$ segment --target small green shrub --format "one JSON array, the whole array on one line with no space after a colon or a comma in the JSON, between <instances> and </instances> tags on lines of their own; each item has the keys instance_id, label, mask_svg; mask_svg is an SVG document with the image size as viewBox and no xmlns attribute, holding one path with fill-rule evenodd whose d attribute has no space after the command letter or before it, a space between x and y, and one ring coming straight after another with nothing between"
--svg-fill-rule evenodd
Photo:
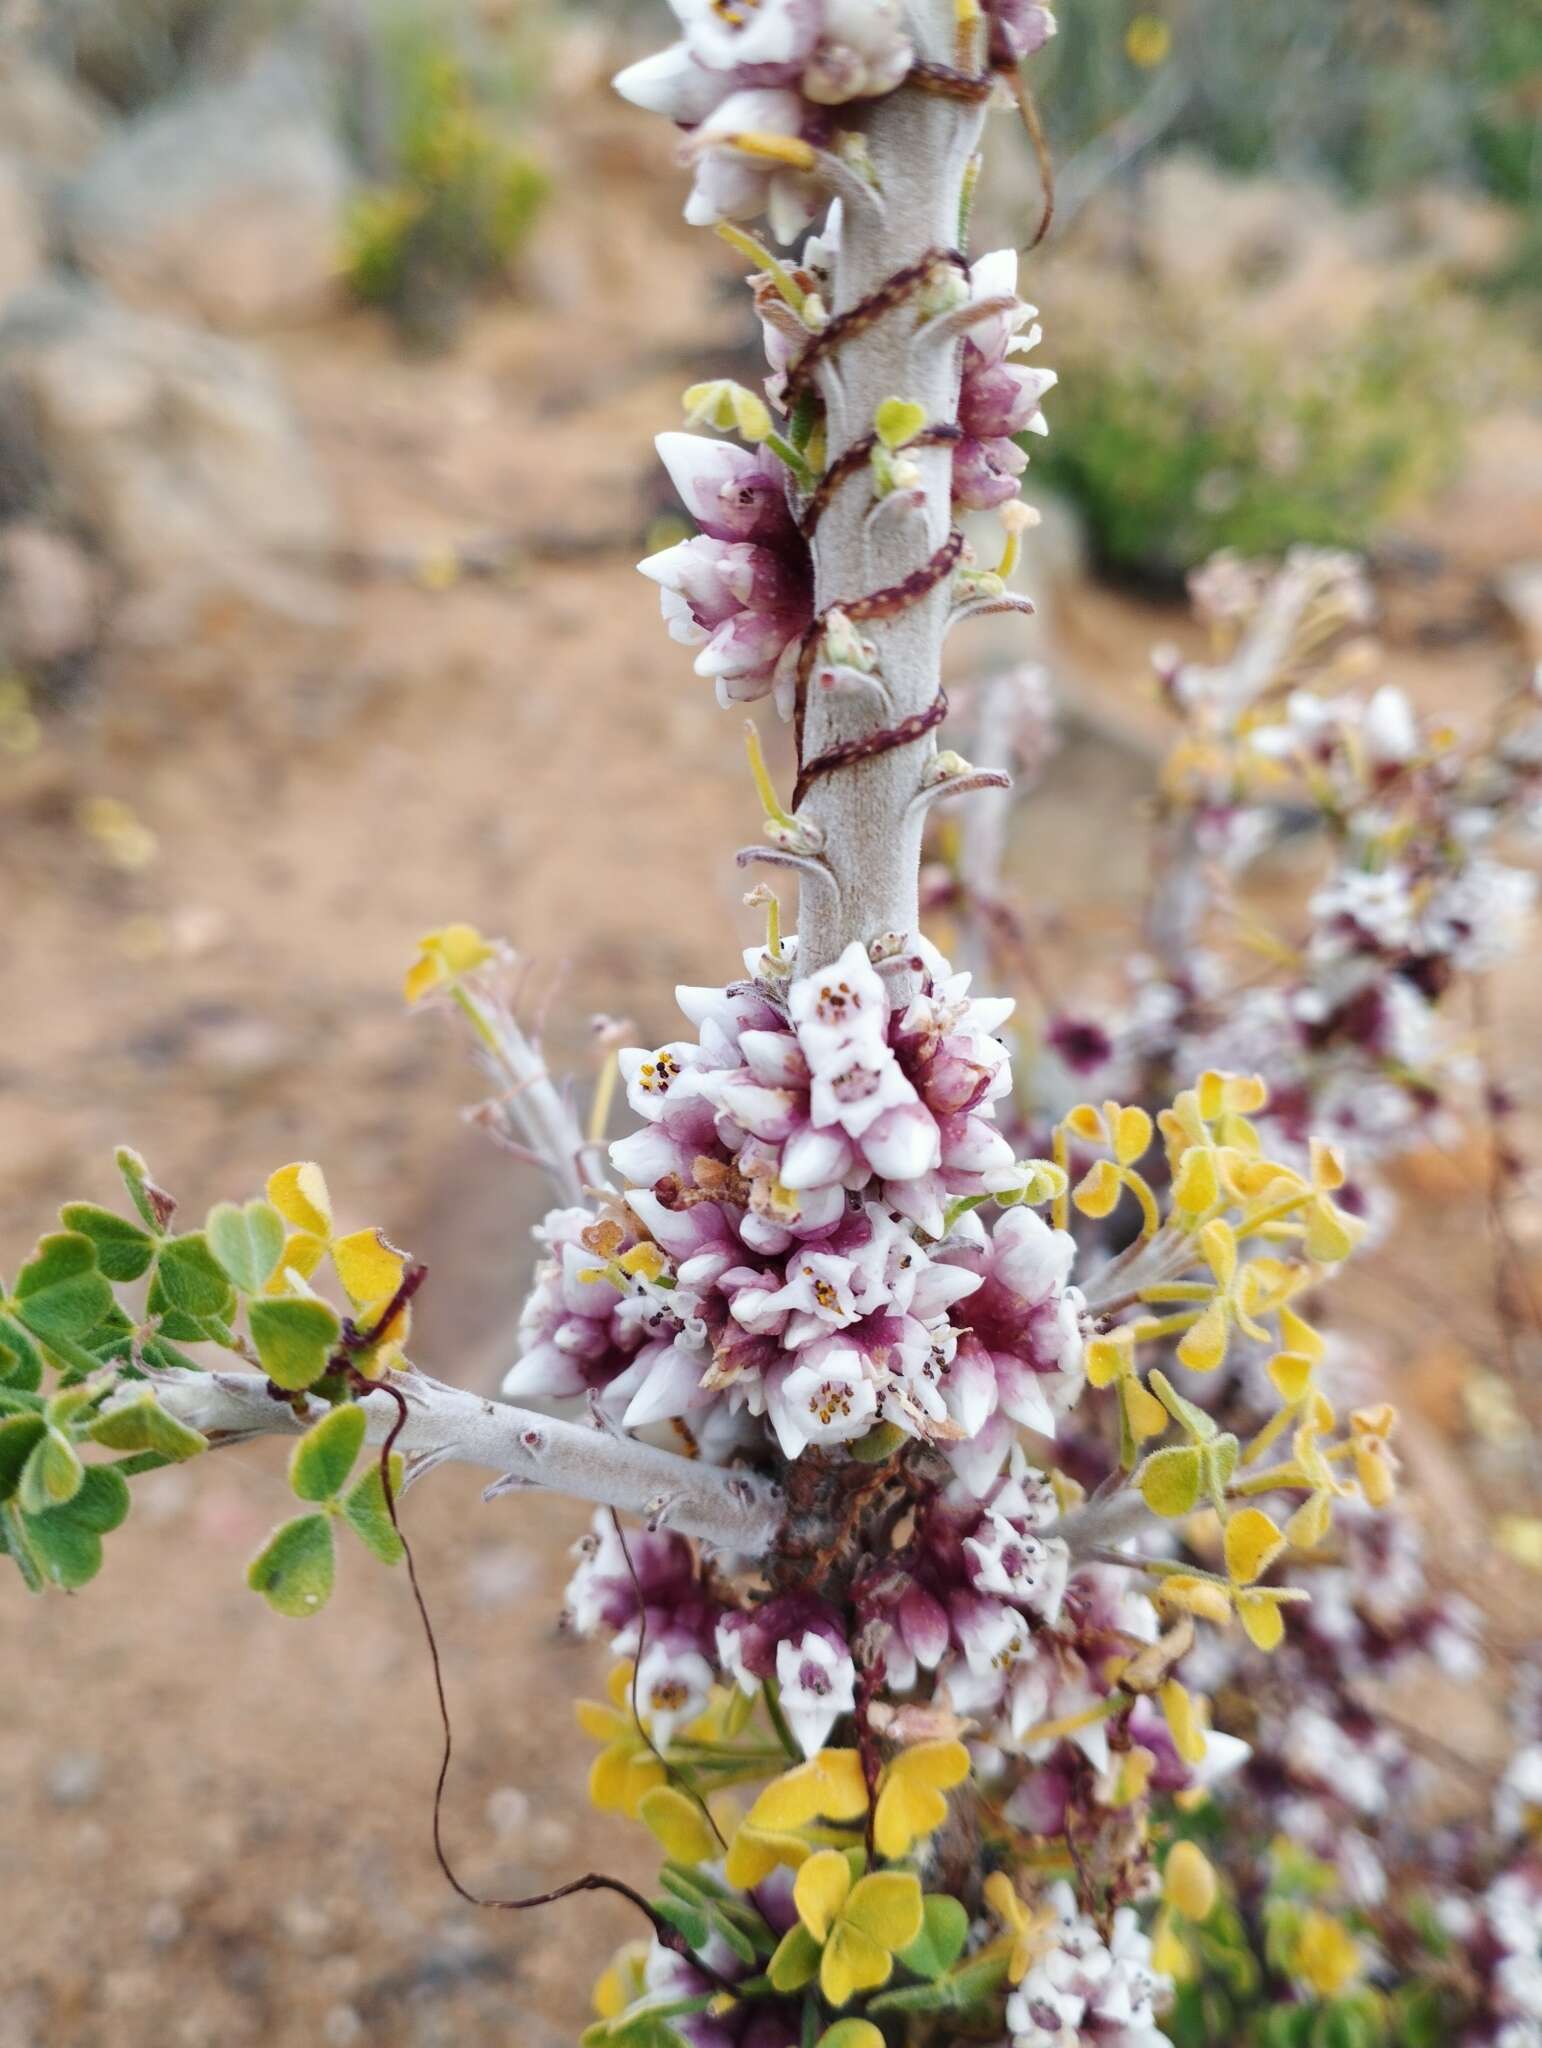
<instances>
[{"instance_id":1,"label":"small green shrub","mask_svg":"<svg viewBox=\"0 0 1542 2048\"><path fill-rule=\"evenodd\" d=\"M1220 548L1271 556L1296 543L1361 546L1391 513L1442 479L1457 454L1460 424L1447 349L1403 308L1376 317L1354 336L1311 353L1236 335L1160 302L1147 305L1142 323L1063 337L1055 355L1062 380L1053 396L1051 437L1031 445L1037 471L1076 501L1088 522L1094 553L1106 570L1160 583L1173 580Z\"/></svg>"},{"instance_id":2,"label":"small green shrub","mask_svg":"<svg viewBox=\"0 0 1542 2048\"><path fill-rule=\"evenodd\" d=\"M346 226L345 270L359 299L390 311L410 338L429 345L445 342L468 297L502 279L533 225L547 190L547 177L535 156L508 133L519 96L512 78L499 83L474 64L454 38L428 16L401 14L382 31L380 98L383 102L385 145L375 144L383 173L356 198Z\"/></svg>"}]
</instances>

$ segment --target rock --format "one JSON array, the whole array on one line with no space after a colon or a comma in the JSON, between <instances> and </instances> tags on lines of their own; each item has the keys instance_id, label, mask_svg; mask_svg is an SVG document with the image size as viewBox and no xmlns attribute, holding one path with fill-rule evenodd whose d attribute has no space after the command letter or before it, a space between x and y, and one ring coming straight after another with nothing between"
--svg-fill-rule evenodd
<instances>
[{"instance_id":1,"label":"rock","mask_svg":"<svg viewBox=\"0 0 1542 2048\"><path fill-rule=\"evenodd\" d=\"M16 158L0 157L0 310L19 293L40 279L44 265L44 238L30 180Z\"/></svg>"},{"instance_id":2,"label":"rock","mask_svg":"<svg viewBox=\"0 0 1542 2048\"><path fill-rule=\"evenodd\" d=\"M17 39L0 43L0 135L9 151L45 172L62 173L80 169L98 148L107 124L97 103L72 85L66 76L31 53Z\"/></svg>"},{"instance_id":3,"label":"rock","mask_svg":"<svg viewBox=\"0 0 1542 2048\"><path fill-rule=\"evenodd\" d=\"M192 69L217 54L222 32L232 25L231 17L249 17L258 31L272 27L275 14L274 0L44 0L43 46L61 69L79 79L117 108L134 109L174 89Z\"/></svg>"},{"instance_id":4,"label":"rock","mask_svg":"<svg viewBox=\"0 0 1542 2048\"><path fill-rule=\"evenodd\" d=\"M0 417L24 418L57 522L79 529L98 544L133 600L136 637L153 643L184 630L209 598L233 595L313 622L324 611L314 574L337 542L335 510L277 376L252 348L174 322L127 311L87 288L51 282L21 297L0 322Z\"/></svg>"},{"instance_id":5,"label":"rock","mask_svg":"<svg viewBox=\"0 0 1542 2048\"><path fill-rule=\"evenodd\" d=\"M88 650L96 640L103 596L99 571L81 547L68 538L38 525L19 523L0 529L0 659L28 668L54 663Z\"/></svg>"},{"instance_id":6,"label":"rock","mask_svg":"<svg viewBox=\"0 0 1542 2048\"><path fill-rule=\"evenodd\" d=\"M295 53L269 53L237 81L197 87L150 109L119 128L63 197L61 230L80 265L132 304L198 316L221 328L239 330L309 319L333 304L340 290L343 213L350 183L346 159L330 124L322 73Z\"/></svg>"}]
</instances>

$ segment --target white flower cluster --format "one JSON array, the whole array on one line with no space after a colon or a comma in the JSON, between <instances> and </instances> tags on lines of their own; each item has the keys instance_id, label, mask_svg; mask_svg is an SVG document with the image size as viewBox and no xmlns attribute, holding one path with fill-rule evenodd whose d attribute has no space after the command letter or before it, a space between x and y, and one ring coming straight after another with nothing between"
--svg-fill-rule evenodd
<instances>
[{"instance_id":1,"label":"white flower cluster","mask_svg":"<svg viewBox=\"0 0 1542 2048\"><path fill-rule=\"evenodd\" d=\"M1069 1884L1053 1886L1047 1898L1059 1919L1045 1937L1046 1945L1008 2001L1006 2015L1014 2048L1125 2048L1168 2048L1168 2038L1155 2023L1155 2002L1169 1982L1151 1969L1151 1941L1141 1932L1135 1912L1126 1906L1115 1913L1110 1940L1105 1942L1094 1922L1079 1913Z\"/></svg>"},{"instance_id":2,"label":"white flower cluster","mask_svg":"<svg viewBox=\"0 0 1542 2048\"><path fill-rule=\"evenodd\" d=\"M614 83L625 98L690 130L686 150L695 172L685 217L697 226L765 214L780 241L791 241L814 219L819 189L794 161L737 149L734 138L749 136L800 144L823 141L831 108L887 94L902 83L916 55L896 0L670 0L682 33L675 44L623 70Z\"/></svg>"},{"instance_id":3,"label":"white flower cluster","mask_svg":"<svg viewBox=\"0 0 1542 2048\"><path fill-rule=\"evenodd\" d=\"M978 1493L1002 1470L1014 1422L1049 1432L1082 1386L1081 1296L1070 1284L1074 1242L1025 1206L1008 1207L989 1231L970 1203L1021 1195L1027 1178L995 1122L995 1105L1011 1088L1006 1049L995 1036L1012 1005L977 998L928 943L919 940L880 971L856 943L826 972L790 981L767 973L764 953L746 955L752 978L725 988L678 991L699 1037L622 1054L621 1067L641 1127L610 1150L627 1190L607 1256L574 1212L555 1212L544 1228L553 1252L521 1320L522 1356L505 1385L514 1398L588 1392L627 1429L682 1418L709 1455L724 1455L768 1421L784 1455L858 1437L883 1422L942 1445Z\"/></svg>"}]
</instances>

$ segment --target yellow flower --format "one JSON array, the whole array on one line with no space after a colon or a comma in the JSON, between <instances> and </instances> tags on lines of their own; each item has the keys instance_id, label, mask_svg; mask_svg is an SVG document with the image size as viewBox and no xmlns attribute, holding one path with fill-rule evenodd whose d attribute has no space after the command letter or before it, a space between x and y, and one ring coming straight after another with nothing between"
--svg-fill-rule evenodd
<instances>
[{"instance_id":1,"label":"yellow flower","mask_svg":"<svg viewBox=\"0 0 1542 2048\"><path fill-rule=\"evenodd\" d=\"M1235 1595L1236 1610L1245 1632L1257 1648L1269 1652L1277 1648L1284 1637L1283 1603L1285 1595L1277 1589L1239 1588Z\"/></svg>"},{"instance_id":2,"label":"yellow flower","mask_svg":"<svg viewBox=\"0 0 1542 2048\"><path fill-rule=\"evenodd\" d=\"M606 1685L611 1705L582 1699L576 1703L576 1715L583 1732L605 1745L591 1767L588 1789L591 1802L597 1809L637 1817L644 1796L667 1780L663 1763L652 1750L632 1710L630 1694L633 1666L625 1662L613 1670Z\"/></svg>"},{"instance_id":3,"label":"yellow flower","mask_svg":"<svg viewBox=\"0 0 1542 2048\"><path fill-rule=\"evenodd\" d=\"M1156 1584L1155 1593L1159 1603L1224 1626L1229 1622L1232 1612L1230 1591L1215 1580L1189 1573L1173 1573L1162 1576Z\"/></svg>"},{"instance_id":4,"label":"yellow flower","mask_svg":"<svg viewBox=\"0 0 1542 2048\"><path fill-rule=\"evenodd\" d=\"M1225 1359L1232 1328L1237 1327L1257 1341L1268 1341L1268 1333L1254 1318L1253 1311L1258 1302L1259 1281L1251 1266L1239 1263L1237 1242L1231 1226L1218 1217L1201 1228L1198 1243L1216 1283L1216 1294L1178 1344L1177 1355L1181 1363L1195 1371L1214 1371Z\"/></svg>"},{"instance_id":5,"label":"yellow flower","mask_svg":"<svg viewBox=\"0 0 1542 2048\"><path fill-rule=\"evenodd\" d=\"M849 1749L826 1749L766 1785L732 1838L725 1870L729 1883L739 1890L751 1889L779 1865L797 1868L807 1860L819 1844L841 1839L815 1822L853 1823L866 1817L869 1796L857 1751Z\"/></svg>"},{"instance_id":6,"label":"yellow flower","mask_svg":"<svg viewBox=\"0 0 1542 2048\"><path fill-rule=\"evenodd\" d=\"M775 1989L784 1992L799 1990L817 1976L822 1996L838 2009L860 1991L874 1989L889 1980L896 1954L917 1940L924 1917L920 1880L911 1872L889 1871L869 1874L854 1881L851 1855L829 1848L810 1857L800 1868L793 1890L799 1919L772 1956L767 1972Z\"/></svg>"},{"instance_id":7,"label":"yellow flower","mask_svg":"<svg viewBox=\"0 0 1542 2048\"><path fill-rule=\"evenodd\" d=\"M1387 1440L1396 1424L1396 1410L1388 1403L1374 1409L1353 1411L1350 1418L1353 1463L1362 1492L1369 1505L1378 1508L1388 1505L1396 1492L1396 1461Z\"/></svg>"},{"instance_id":8,"label":"yellow flower","mask_svg":"<svg viewBox=\"0 0 1542 2048\"><path fill-rule=\"evenodd\" d=\"M381 1231L373 1227L335 1237L330 1194L321 1167L311 1160L289 1164L270 1175L266 1188L268 1199L284 1218L289 1233L277 1267L267 1286L268 1293L281 1294L290 1291L289 1272L308 1280L328 1254L352 1306L356 1322L377 1342L404 1341L411 1312L404 1305L387 1331L374 1332L368 1317L383 1310L399 1287L407 1264L406 1255L390 1244Z\"/></svg>"},{"instance_id":9,"label":"yellow flower","mask_svg":"<svg viewBox=\"0 0 1542 2048\"><path fill-rule=\"evenodd\" d=\"M1208 1917L1216 1902L1218 1890L1215 1872L1202 1850L1192 1841L1180 1840L1174 1844L1165 1861L1163 1877L1164 1898L1175 1910L1191 1921L1200 1922Z\"/></svg>"},{"instance_id":10,"label":"yellow flower","mask_svg":"<svg viewBox=\"0 0 1542 2048\"><path fill-rule=\"evenodd\" d=\"M1237 1585L1248 1585L1257 1580L1284 1548L1285 1537L1268 1514L1257 1508L1245 1507L1231 1514L1226 1523L1224 1541L1225 1558L1230 1577Z\"/></svg>"},{"instance_id":11,"label":"yellow flower","mask_svg":"<svg viewBox=\"0 0 1542 2048\"><path fill-rule=\"evenodd\" d=\"M969 1773L969 1755L963 1744L955 1740L925 1741L903 1751L887 1765L880 1780L874 1819L874 1846L883 1858L894 1861L906 1855L914 1843L939 1828L948 1815L944 1792L962 1782Z\"/></svg>"},{"instance_id":12,"label":"yellow flower","mask_svg":"<svg viewBox=\"0 0 1542 2048\"><path fill-rule=\"evenodd\" d=\"M672 1786L662 1783L645 1792L638 1802L638 1816L654 1835L671 1861L686 1865L694 1865L715 1857L720 1845L703 1805Z\"/></svg>"},{"instance_id":13,"label":"yellow flower","mask_svg":"<svg viewBox=\"0 0 1542 2048\"><path fill-rule=\"evenodd\" d=\"M592 1996L593 2008L600 2019L617 2018L645 1989L644 1970L650 1947L647 1941L635 1941L627 1944L616 1953L610 1965L596 1984Z\"/></svg>"},{"instance_id":14,"label":"yellow flower","mask_svg":"<svg viewBox=\"0 0 1542 2048\"><path fill-rule=\"evenodd\" d=\"M1336 1998L1359 1977L1364 1962L1360 1945L1336 1918L1314 1909L1305 1914L1288 1962L1290 1973L1325 1999Z\"/></svg>"},{"instance_id":15,"label":"yellow flower","mask_svg":"<svg viewBox=\"0 0 1542 2048\"><path fill-rule=\"evenodd\" d=\"M495 950L474 926L459 922L425 934L419 942L421 952L404 978L404 999L411 1006L436 989L461 978L494 957Z\"/></svg>"},{"instance_id":16,"label":"yellow flower","mask_svg":"<svg viewBox=\"0 0 1542 2048\"><path fill-rule=\"evenodd\" d=\"M1012 1943L1008 1965L1009 1980L1016 1985L1027 1974L1042 1946L1047 1930L1055 1924L1056 1916L1051 1911L1037 1911L1023 1901L1006 1872L996 1871L985 1879L984 1894L986 1901L1011 1938Z\"/></svg>"},{"instance_id":17,"label":"yellow flower","mask_svg":"<svg viewBox=\"0 0 1542 2048\"><path fill-rule=\"evenodd\" d=\"M1089 1341L1086 1352L1087 1377L1094 1388L1117 1384L1121 1405L1136 1444L1163 1433L1170 1421L1166 1410L1141 1382L1134 1364L1134 1325L1124 1324Z\"/></svg>"}]
</instances>

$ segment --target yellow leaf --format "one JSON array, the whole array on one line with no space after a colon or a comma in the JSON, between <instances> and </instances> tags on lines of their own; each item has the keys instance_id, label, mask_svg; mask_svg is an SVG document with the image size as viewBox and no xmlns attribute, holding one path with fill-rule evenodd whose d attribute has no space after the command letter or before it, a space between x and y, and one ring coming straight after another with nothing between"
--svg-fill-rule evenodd
<instances>
[{"instance_id":1,"label":"yellow leaf","mask_svg":"<svg viewBox=\"0 0 1542 2048\"><path fill-rule=\"evenodd\" d=\"M1197 1446L1189 1445L1157 1450L1149 1455L1136 1474L1136 1483L1147 1505L1158 1515L1173 1519L1188 1514L1196 1504L1202 1475L1202 1454Z\"/></svg>"},{"instance_id":2,"label":"yellow leaf","mask_svg":"<svg viewBox=\"0 0 1542 2048\"><path fill-rule=\"evenodd\" d=\"M1346 1176L1342 1156L1335 1148L1322 1138L1313 1136L1309 1144L1310 1177L1315 1187L1327 1191L1334 1191L1343 1186Z\"/></svg>"},{"instance_id":3,"label":"yellow leaf","mask_svg":"<svg viewBox=\"0 0 1542 2048\"><path fill-rule=\"evenodd\" d=\"M327 1246L325 1239L306 1232L296 1232L288 1237L277 1268L266 1285L265 1293L279 1295L292 1291L289 1276L291 1272L306 1280L316 1271L326 1254Z\"/></svg>"},{"instance_id":4,"label":"yellow leaf","mask_svg":"<svg viewBox=\"0 0 1542 2048\"><path fill-rule=\"evenodd\" d=\"M1226 1588L1211 1580L1188 1574L1177 1573L1164 1576L1158 1583L1157 1596L1160 1602L1222 1625L1230 1621L1232 1610L1230 1596Z\"/></svg>"},{"instance_id":5,"label":"yellow leaf","mask_svg":"<svg viewBox=\"0 0 1542 2048\"><path fill-rule=\"evenodd\" d=\"M1162 1877L1165 1900L1187 1919L1198 1922L1206 1920L1216 1903L1218 1888L1215 1872L1201 1849L1193 1841L1181 1840L1174 1844L1166 1859Z\"/></svg>"},{"instance_id":6,"label":"yellow leaf","mask_svg":"<svg viewBox=\"0 0 1542 2048\"><path fill-rule=\"evenodd\" d=\"M420 941L420 954L404 978L404 998L409 1005L443 984L467 974L494 956L494 949L472 925L462 923L450 925L425 935Z\"/></svg>"},{"instance_id":7,"label":"yellow leaf","mask_svg":"<svg viewBox=\"0 0 1542 2048\"><path fill-rule=\"evenodd\" d=\"M1332 1524L1332 1498L1327 1492L1313 1492L1293 1513L1285 1526L1286 1541L1295 1548L1314 1549L1326 1536Z\"/></svg>"},{"instance_id":8,"label":"yellow leaf","mask_svg":"<svg viewBox=\"0 0 1542 2048\"><path fill-rule=\"evenodd\" d=\"M1103 1122L1096 1108L1090 1104L1084 1103L1073 1108L1063 1120L1066 1128L1086 1141L1094 1143L1101 1142L1105 1135Z\"/></svg>"},{"instance_id":9,"label":"yellow leaf","mask_svg":"<svg viewBox=\"0 0 1542 2048\"><path fill-rule=\"evenodd\" d=\"M368 1304L386 1304L400 1284L406 1263L405 1255L389 1244L379 1229L363 1229L338 1239L331 1245L334 1264L343 1288L356 1308Z\"/></svg>"},{"instance_id":10,"label":"yellow leaf","mask_svg":"<svg viewBox=\"0 0 1542 2048\"><path fill-rule=\"evenodd\" d=\"M1368 1504L1376 1509L1386 1507L1396 1495L1396 1477L1390 1454L1385 1444L1375 1438L1356 1438L1353 1447L1353 1461L1362 1492Z\"/></svg>"},{"instance_id":11,"label":"yellow leaf","mask_svg":"<svg viewBox=\"0 0 1542 2048\"><path fill-rule=\"evenodd\" d=\"M1304 1247L1308 1258L1319 1264L1337 1264L1348 1258L1363 1235L1365 1226L1361 1220L1349 1217L1323 1196L1308 1207Z\"/></svg>"},{"instance_id":12,"label":"yellow leaf","mask_svg":"<svg viewBox=\"0 0 1542 2048\"><path fill-rule=\"evenodd\" d=\"M840 2008L859 1991L874 1988L886 1982L893 1969L893 1956L870 1936L860 1929L843 1922L834 1929L825 1945L820 1966L820 1989L832 2007Z\"/></svg>"},{"instance_id":13,"label":"yellow leaf","mask_svg":"<svg viewBox=\"0 0 1542 2048\"><path fill-rule=\"evenodd\" d=\"M1281 1341L1285 1351L1303 1356L1314 1364L1320 1361L1325 1348L1325 1338L1294 1310L1287 1306L1281 1306L1279 1324Z\"/></svg>"},{"instance_id":14,"label":"yellow leaf","mask_svg":"<svg viewBox=\"0 0 1542 2048\"><path fill-rule=\"evenodd\" d=\"M1133 1331L1130 1325L1124 1325L1111 1332L1091 1338L1086 1347L1085 1359L1087 1378L1096 1389L1106 1387L1129 1370L1133 1351Z\"/></svg>"},{"instance_id":15,"label":"yellow leaf","mask_svg":"<svg viewBox=\"0 0 1542 2048\"><path fill-rule=\"evenodd\" d=\"M750 1890L764 1881L778 1866L799 1867L813 1852L811 1844L799 1834L755 1828L746 1821L739 1826L732 1839L725 1865L725 1874L730 1885L741 1891Z\"/></svg>"},{"instance_id":16,"label":"yellow leaf","mask_svg":"<svg viewBox=\"0 0 1542 2048\"><path fill-rule=\"evenodd\" d=\"M1257 1589L1239 1589L1235 1597L1238 1615L1245 1631L1254 1645L1267 1653L1277 1648L1284 1637L1284 1623L1280 1600L1269 1591Z\"/></svg>"},{"instance_id":17,"label":"yellow leaf","mask_svg":"<svg viewBox=\"0 0 1542 2048\"><path fill-rule=\"evenodd\" d=\"M817 1942L826 1942L852 1888L851 1867L845 1855L835 1849L825 1849L809 1857L798 1871L794 1886L794 1901L800 1920Z\"/></svg>"},{"instance_id":18,"label":"yellow leaf","mask_svg":"<svg viewBox=\"0 0 1542 2048\"><path fill-rule=\"evenodd\" d=\"M888 1871L865 1875L853 1886L841 1917L844 1924L857 1929L887 1950L899 1952L920 1936L924 1916L920 1879L910 1871Z\"/></svg>"},{"instance_id":19,"label":"yellow leaf","mask_svg":"<svg viewBox=\"0 0 1542 2048\"><path fill-rule=\"evenodd\" d=\"M1153 1128L1151 1117L1143 1108L1133 1105L1117 1109L1109 1120L1114 1151L1118 1163L1123 1166L1131 1165L1146 1152L1152 1142Z\"/></svg>"},{"instance_id":20,"label":"yellow leaf","mask_svg":"<svg viewBox=\"0 0 1542 2048\"><path fill-rule=\"evenodd\" d=\"M1204 1732L1187 1689L1174 1677L1162 1683L1158 1696L1165 1719L1180 1757L1191 1765L1196 1765L1203 1761L1206 1751Z\"/></svg>"},{"instance_id":21,"label":"yellow leaf","mask_svg":"<svg viewBox=\"0 0 1542 2048\"><path fill-rule=\"evenodd\" d=\"M1175 1929L1171 1913L1164 1912L1159 1914L1153 1930L1150 1964L1153 1971L1179 1982L1186 1981L1192 1974L1193 1965L1187 1946Z\"/></svg>"},{"instance_id":22,"label":"yellow leaf","mask_svg":"<svg viewBox=\"0 0 1542 2048\"><path fill-rule=\"evenodd\" d=\"M1177 1347L1177 1359L1187 1368L1198 1371L1209 1371L1217 1369L1225 1358L1228 1340L1228 1324L1224 1304L1218 1299L1212 1301L1202 1312L1198 1321L1184 1334Z\"/></svg>"},{"instance_id":23,"label":"yellow leaf","mask_svg":"<svg viewBox=\"0 0 1542 2048\"><path fill-rule=\"evenodd\" d=\"M581 1699L575 1702L575 1715L581 1729L593 1739L605 1743L612 1741L618 1733L618 1718L612 1709L596 1701Z\"/></svg>"},{"instance_id":24,"label":"yellow leaf","mask_svg":"<svg viewBox=\"0 0 1542 2048\"><path fill-rule=\"evenodd\" d=\"M269 1177L266 1188L268 1198L286 1219L300 1231L325 1240L330 1236L332 1225L332 1206L322 1169L315 1162L299 1162L281 1168Z\"/></svg>"},{"instance_id":25,"label":"yellow leaf","mask_svg":"<svg viewBox=\"0 0 1542 2048\"><path fill-rule=\"evenodd\" d=\"M775 1831L798 1828L819 1817L834 1821L856 1820L867 1813L868 1797L859 1755L852 1749L825 1749L766 1786L751 1808L747 1822L758 1829Z\"/></svg>"},{"instance_id":26,"label":"yellow leaf","mask_svg":"<svg viewBox=\"0 0 1542 2048\"><path fill-rule=\"evenodd\" d=\"M693 1865L715 1857L719 1844L701 1808L681 1791L665 1783L649 1791L639 1802L639 1817L655 1836L669 1859L682 1864Z\"/></svg>"},{"instance_id":27,"label":"yellow leaf","mask_svg":"<svg viewBox=\"0 0 1542 2048\"><path fill-rule=\"evenodd\" d=\"M1228 1572L1235 1583L1247 1585L1260 1577L1284 1547L1284 1536L1268 1514L1258 1508L1245 1507L1231 1515L1225 1526L1224 1549Z\"/></svg>"},{"instance_id":28,"label":"yellow leaf","mask_svg":"<svg viewBox=\"0 0 1542 2048\"><path fill-rule=\"evenodd\" d=\"M1284 1402L1293 1404L1303 1399L1310 1385L1313 1368L1313 1360L1301 1352L1281 1351L1272 1358L1267 1368L1270 1380Z\"/></svg>"},{"instance_id":29,"label":"yellow leaf","mask_svg":"<svg viewBox=\"0 0 1542 2048\"><path fill-rule=\"evenodd\" d=\"M1122 1183L1118 1168L1108 1159L1097 1160L1074 1190L1072 1198L1077 1208L1089 1218L1099 1219L1109 1216L1118 1201Z\"/></svg>"},{"instance_id":30,"label":"yellow leaf","mask_svg":"<svg viewBox=\"0 0 1542 2048\"><path fill-rule=\"evenodd\" d=\"M940 1740L921 1743L900 1753L886 1768L880 1784L874 1824L874 1844L882 1856L893 1861L907 1854L915 1840L933 1832L946 1818L947 1808L944 1791L962 1782L969 1772L969 1754L961 1742Z\"/></svg>"},{"instance_id":31,"label":"yellow leaf","mask_svg":"<svg viewBox=\"0 0 1542 2048\"><path fill-rule=\"evenodd\" d=\"M597 1983L593 1995L594 2010L601 2019L617 2018L644 1988L643 1970L648 1952L648 1943L632 1942L622 1948Z\"/></svg>"},{"instance_id":32,"label":"yellow leaf","mask_svg":"<svg viewBox=\"0 0 1542 2048\"><path fill-rule=\"evenodd\" d=\"M767 1966L767 1974L773 1987L783 1993L796 1992L812 1981L818 1971L821 1959L821 1949L800 1922L795 1922L783 1937Z\"/></svg>"},{"instance_id":33,"label":"yellow leaf","mask_svg":"<svg viewBox=\"0 0 1542 2048\"><path fill-rule=\"evenodd\" d=\"M1163 1433L1170 1419L1163 1405L1133 1376L1125 1384L1126 1410L1134 1436L1139 1443Z\"/></svg>"},{"instance_id":34,"label":"yellow leaf","mask_svg":"<svg viewBox=\"0 0 1542 2048\"><path fill-rule=\"evenodd\" d=\"M1219 1185L1213 1156L1205 1146L1191 1146L1182 1156L1173 1184L1172 1195L1174 1207L1185 1216L1194 1217L1208 1211L1218 1199Z\"/></svg>"},{"instance_id":35,"label":"yellow leaf","mask_svg":"<svg viewBox=\"0 0 1542 2048\"><path fill-rule=\"evenodd\" d=\"M1338 1919L1315 1908L1305 1915L1291 1955L1289 1966L1292 1975L1303 1981L1324 1999L1337 1998L1360 1974L1362 1957L1359 1945Z\"/></svg>"},{"instance_id":36,"label":"yellow leaf","mask_svg":"<svg viewBox=\"0 0 1542 2048\"><path fill-rule=\"evenodd\" d=\"M1200 1247L1216 1279L1223 1288L1229 1287L1235 1277L1238 1260L1236 1239L1231 1227L1224 1219L1216 1218L1202 1228L1199 1234Z\"/></svg>"}]
</instances>

